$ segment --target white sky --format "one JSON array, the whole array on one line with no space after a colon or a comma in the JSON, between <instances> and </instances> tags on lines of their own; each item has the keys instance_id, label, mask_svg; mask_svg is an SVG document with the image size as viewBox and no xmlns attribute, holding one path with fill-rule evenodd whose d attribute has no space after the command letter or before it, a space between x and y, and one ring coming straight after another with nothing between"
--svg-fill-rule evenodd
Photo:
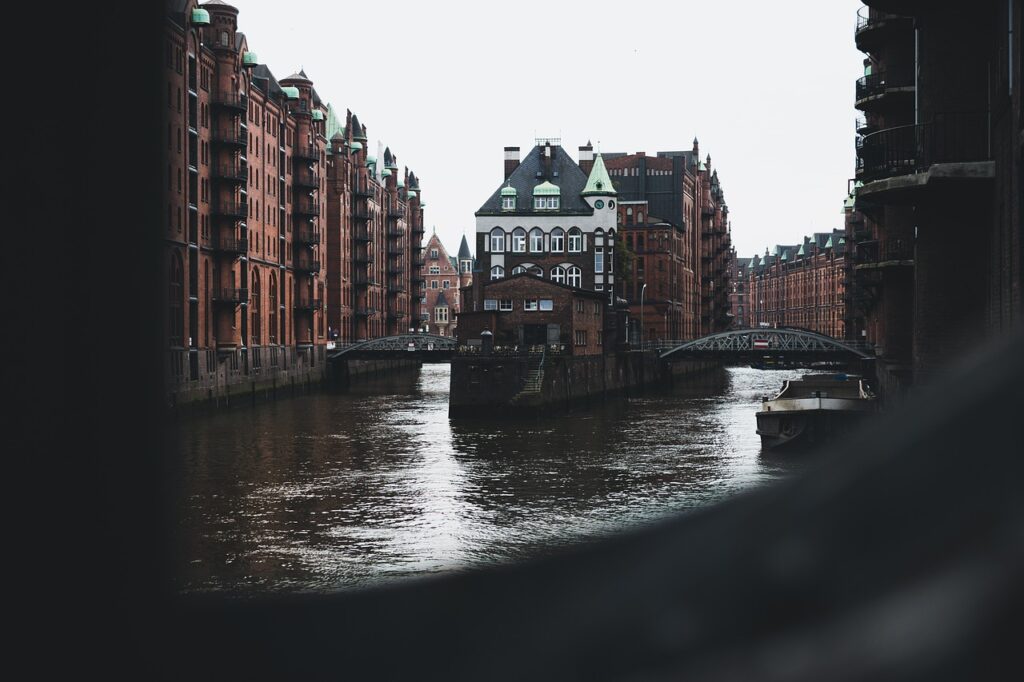
<instances>
[{"instance_id":1,"label":"white sky","mask_svg":"<svg viewBox=\"0 0 1024 682\"><path fill-rule=\"evenodd\" d=\"M230 0L239 10L239 27L260 59L281 79L303 67L320 95L342 112L350 108L367 128L371 151L381 139L421 179L428 236L433 226L453 256L464 232L474 249L474 212L502 182L503 146L520 146L525 157L537 137L559 137L572 158L588 139L604 151L633 153L688 149L698 136L702 157L710 152L731 212L733 241L740 256L749 256L777 243L797 243L803 235L842 227L841 207L854 166L854 82L862 73L862 55L854 46L855 14L860 0L779 0L772 3L749 0L606 1L412 2L401 0L354 2L299 0Z\"/></svg>"}]
</instances>

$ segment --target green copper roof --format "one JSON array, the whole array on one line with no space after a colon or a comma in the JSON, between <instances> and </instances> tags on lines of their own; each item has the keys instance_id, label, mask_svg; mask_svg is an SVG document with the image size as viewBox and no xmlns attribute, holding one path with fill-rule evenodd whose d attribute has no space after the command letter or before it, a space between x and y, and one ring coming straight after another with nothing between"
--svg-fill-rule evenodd
<instances>
[{"instance_id":1,"label":"green copper roof","mask_svg":"<svg viewBox=\"0 0 1024 682\"><path fill-rule=\"evenodd\" d=\"M585 196L598 194L603 195L617 195L600 153L596 155L586 186L581 194Z\"/></svg>"},{"instance_id":2,"label":"green copper roof","mask_svg":"<svg viewBox=\"0 0 1024 682\"><path fill-rule=\"evenodd\" d=\"M833 248L832 237L830 236L827 241L825 245L825 248Z\"/></svg>"},{"instance_id":3,"label":"green copper roof","mask_svg":"<svg viewBox=\"0 0 1024 682\"><path fill-rule=\"evenodd\" d=\"M534 196L560 196L560 188L548 181L546 181L534 187L533 192Z\"/></svg>"},{"instance_id":4,"label":"green copper roof","mask_svg":"<svg viewBox=\"0 0 1024 682\"><path fill-rule=\"evenodd\" d=\"M326 120L326 137L329 139L333 139L334 135L340 132L344 137L345 130L337 116L334 107L329 103Z\"/></svg>"},{"instance_id":5,"label":"green copper roof","mask_svg":"<svg viewBox=\"0 0 1024 682\"><path fill-rule=\"evenodd\" d=\"M207 10L199 8L194 8L191 13L191 22L196 25L210 25L210 16Z\"/></svg>"},{"instance_id":6,"label":"green copper roof","mask_svg":"<svg viewBox=\"0 0 1024 682\"><path fill-rule=\"evenodd\" d=\"M383 177L389 177L393 174L392 173L390 169L384 168L386 169L382 170L381 175Z\"/></svg>"},{"instance_id":7,"label":"green copper roof","mask_svg":"<svg viewBox=\"0 0 1024 682\"><path fill-rule=\"evenodd\" d=\"M845 242L845 238L841 237L840 236L839 243L841 245L845 245L846 241Z\"/></svg>"},{"instance_id":8,"label":"green copper roof","mask_svg":"<svg viewBox=\"0 0 1024 682\"><path fill-rule=\"evenodd\" d=\"M403 188L405 187L405 183L403 179L402 178L398 178L397 183L397 187L399 188Z\"/></svg>"},{"instance_id":9,"label":"green copper roof","mask_svg":"<svg viewBox=\"0 0 1024 682\"><path fill-rule=\"evenodd\" d=\"M802 243L797 253L798 256L801 256L806 255L805 252L804 246Z\"/></svg>"},{"instance_id":10,"label":"green copper roof","mask_svg":"<svg viewBox=\"0 0 1024 682\"><path fill-rule=\"evenodd\" d=\"M514 187L506 186L501 189L500 196L517 196L517 191Z\"/></svg>"},{"instance_id":11,"label":"green copper roof","mask_svg":"<svg viewBox=\"0 0 1024 682\"><path fill-rule=\"evenodd\" d=\"M784 251L781 256L781 260L783 261L787 261L788 259L788 251Z\"/></svg>"},{"instance_id":12,"label":"green copper roof","mask_svg":"<svg viewBox=\"0 0 1024 682\"><path fill-rule=\"evenodd\" d=\"M701 160L698 167L698 171L706 171L707 169L705 163Z\"/></svg>"},{"instance_id":13,"label":"green copper roof","mask_svg":"<svg viewBox=\"0 0 1024 682\"><path fill-rule=\"evenodd\" d=\"M324 115L322 111L318 110L313 110L312 115L312 120L320 121L324 120Z\"/></svg>"},{"instance_id":14,"label":"green copper roof","mask_svg":"<svg viewBox=\"0 0 1024 682\"><path fill-rule=\"evenodd\" d=\"M360 142L356 141L353 141L350 146L351 151L357 151L362 150L363 146Z\"/></svg>"},{"instance_id":15,"label":"green copper roof","mask_svg":"<svg viewBox=\"0 0 1024 682\"><path fill-rule=\"evenodd\" d=\"M416 197L416 193L415 190L409 190L407 193L407 200L411 199Z\"/></svg>"},{"instance_id":16,"label":"green copper roof","mask_svg":"<svg viewBox=\"0 0 1024 682\"><path fill-rule=\"evenodd\" d=\"M426 204L428 203L420 201L420 208L424 208L428 205Z\"/></svg>"},{"instance_id":17,"label":"green copper roof","mask_svg":"<svg viewBox=\"0 0 1024 682\"><path fill-rule=\"evenodd\" d=\"M298 99L300 95L298 87L292 86L286 86L281 88L288 99Z\"/></svg>"},{"instance_id":18,"label":"green copper roof","mask_svg":"<svg viewBox=\"0 0 1024 682\"><path fill-rule=\"evenodd\" d=\"M250 51L245 51L243 54L243 66L254 66L258 64L258 56L256 52Z\"/></svg>"},{"instance_id":19,"label":"green copper roof","mask_svg":"<svg viewBox=\"0 0 1024 682\"><path fill-rule=\"evenodd\" d=\"M377 159L376 158L376 157L371 155L367 155L365 162L367 166L376 164Z\"/></svg>"}]
</instances>

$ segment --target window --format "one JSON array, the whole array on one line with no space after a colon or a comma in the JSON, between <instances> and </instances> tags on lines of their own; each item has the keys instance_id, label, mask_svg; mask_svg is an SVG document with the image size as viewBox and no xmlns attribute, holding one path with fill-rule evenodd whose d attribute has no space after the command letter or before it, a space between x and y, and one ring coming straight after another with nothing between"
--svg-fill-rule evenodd
<instances>
[{"instance_id":1,"label":"window","mask_svg":"<svg viewBox=\"0 0 1024 682\"><path fill-rule=\"evenodd\" d=\"M585 312L585 303L582 299L577 299L575 308L577 313L581 313Z\"/></svg>"},{"instance_id":2,"label":"window","mask_svg":"<svg viewBox=\"0 0 1024 682\"><path fill-rule=\"evenodd\" d=\"M471 261L469 260L463 260L462 263L462 272L467 273L471 272Z\"/></svg>"},{"instance_id":3,"label":"window","mask_svg":"<svg viewBox=\"0 0 1024 682\"><path fill-rule=\"evenodd\" d=\"M540 311L553 311L553 299L540 299L539 303L539 307Z\"/></svg>"},{"instance_id":4,"label":"window","mask_svg":"<svg viewBox=\"0 0 1024 682\"><path fill-rule=\"evenodd\" d=\"M495 280L499 279L504 278L505 274L505 269L501 266L493 266L491 269L491 280Z\"/></svg>"},{"instance_id":5,"label":"window","mask_svg":"<svg viewBox=\"0 0 1024 682\"><path fill-rule=\"evenodd\" d=\"M550 243L550 251L554 253L561 253L564 249L564 230L557 227L551 232Z\"/></svg>"},{"instance_id":6,"label":"window","mask_svg":"<svg viewBox=\"0 0 1024 682\"><path fill-rule=\"evenodd\" d=\"M497 299L484 299L484 311L491 310L497 310Z\"/></svg>"},{"instance_id":7,"label":"window","mask_svg":"<svg viewBox=\"0 0 1024 682\"><path fill-rule=\"evenodd\" d=\"M580 268L576 266L571 266L567 272L567 285L578 288L582 286L582 276Z\"/></svg>"},{"instance_id":8,"label":"window","mask_svg":"<svg viewBox=\"0 0 1024 682\"><path fill-rule=\"evenodd\" d=\"M595 247L594 262L594 269L595 273L604 273L604 256L603 247Z\"/></svg>"},{"instance_id":9,"label":"window","mask_svg":"<svg viewBox=\"0 0 1024 682\"><path fill-rule=\"evenodd\" d=\"M502 199L502 210L515 210L516 197L514 196L503 196Z\"/></svg>"},{"instance_id":10,"label":"window","mask_svg":"<svg viewBox=\"0 0 1024 682\"><path fill-rule=\"evenodd\" d=\"M448 314L449 308L446 306L435 308L435 313L434 318L436 323L448 323Z\"/></svg>"},{"instance_id":11,"label":"window","mask_svg":"<svg viewBox=\"0 0 1024 682\"><path fill-rule=\"evenodd\" d=\"M513 311L513 301L510 299L503 299L500 300L498 309L501 311Z\"/></svg>"},{"instance_id":12,"label":"window","mask_svg":"<svg viewBox=\"0 0 1024 682\"><path fill-rule=\"evenodd\" d=\"M440 270L439 266L433 265L429 267L429 274L433 275L437 275L440 274Z\"/></svg>"},{"instance_id":13,"label":"window","mask_svg":"<svg viewBox=\"0 0 1024 682\"><path fill-rule=\"evenodd\" d=\"M524 273L526 272L526 268L521 265L517 265L519 266L514 267L512 271L513 276L514 275Z\"/></svg>"},{"instance_id":14,"label":"window","mask_svg":"<svg viewBox=\"0 0 1024 682\"><path fill-rule=\"evenodd\" d=\"M512 251L515 253L524 253L526 249L526 231L522 228L516 228L512 234Z\"/></svg>"},{"instance_id":15,"label":"window","mask_svg":"<svg viewBox=\"0 0 1024 682\"><path fill-rule=\"evenodd\" d=\"M259 272L254 268L251 274L249 301L249 305L251 317L251 341L253 345L260 345L261 339L260 291L260 279Z\"/></svg>"},{"instance_id":16,"label":"window","mask_svg":"<svg viewBox=\"0 0 1024 682\"><path fill-rule=\"evenodd\" d=\"M538 311L538 299L524 299L524 311Z\"/></svg>"},{"instance_id":17,"label":"window","mask_svg":"<svg viewBox=\"0 0 1024 682\"><path fill-rule=\"evenodd\" d=\"M582 234L578 228L571 228L568 234L568 251L571 253L577 253L582 251Z\"/></svg>"},{"instance_id":18,"label":"window","mask_svg":"<svg viewBox=\"0 0 1024 682\"><path fill-rule=\"evenodd\" d=\"M543 275L543 270L538 266L534 265L534 266L528 268L528 272L533 275L542 279Z\"/></svg>"},{"instance_id":19,"label":"window","mask_svg":"<svg viewBox=\"0 0 1024 682\"><path fill-rule=\"evenodd\" d=\"M495 227L490 234L490 251L496 253L502 253L505 249L505 234L501 228Z\"/></svg>"},{"instance_id":20,"label":"window","mask_svg":"<svg viewBox=\"0 0 1024 682\"><path fill-rule=\"evenodd\" d=\"M438 249L431 249L430 252L430 258L435 260L438 259Z\"/></svg>"},{"instance_id":21,"label":"window","mask_svg":"<svg viewBox=\"0 0 1024 682\"><path fill-rule=\"evenodd\" d=\"M551 281L559 283L564 284L566 280L566 272L564 268L560 266L556 266L551 269L550 277Z\"/></svg>"},{"instance_id":22,"label":"window","mask_svg":"<svg viewBox=\"0 0 1024 682\"><path fill-rule=\"evenodd\" d=\"M586 334L586 330L575 330L574 334L575 338L575 345L580 346L587 346Z\"/></svg>"},{"instance_id":23,"label":"window","mask_svg":"<svg viewBox=\"0 0 1024 682\"><path fill-rule=\"evenodd\" d=\"M530 233L530 251L533 253L541 253L543 250L543 232L538 228L533 228Z\"/></svg>"},{"instance_id":24,"label":"window","mask_svg":"<svg viewBox=\"0 0 1024 682\"><path fill-rule=\"evenodd\" d=\"M449 289L450 287L450 281L446 279L442 281L442 288L445 289Z\"/></svg>"},{"instance_id":25,"label":"window","mask_svg":"<svg viewBox=\"0 0 1024 682\"><path fill-rule=\"evenodd\" d=\"M534 208L540 210L557 210L559 207L560 197L556 196L539 196L534 198Z\"/></svg>"},{"instance_id":26,"label":"window","mask_svg":"<svg viewBox=\"0 0 1024 682\"><path fill-rule=\"evenodd\" d=\"M603 342L603 335L602 330L597 330L597 337L596 344L600 346Z\"/></svg>"},{"instance_id":27,"label":"window","mask_svg":"<svg viewBox=\"0 0 1024 682\"><path fill-rule=\"evenodd\" d=\"M430 288L435 290L438 289L438 281L433 279L430 283Z\"/></svg>"}]
</instances>

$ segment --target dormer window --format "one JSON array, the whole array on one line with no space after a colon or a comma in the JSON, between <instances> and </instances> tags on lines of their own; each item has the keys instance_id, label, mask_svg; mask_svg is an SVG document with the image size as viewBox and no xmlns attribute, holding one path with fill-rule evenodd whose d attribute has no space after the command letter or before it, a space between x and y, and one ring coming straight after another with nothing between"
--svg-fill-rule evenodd
<instances>
[{"instance_id":1,"label":"dormer window","mask_svg":"<svg viewBox=\"0 0 1024 682\"><path fill-rule=\"evenodd\" d=\"M534 197L534 210L555 210L559 209L560 198L557 196L550 196L544 197Z\"/></svg>"},{"instance_id":2,"label":"dormer window","mask_svg":"<svg viewBox=\"0 0 1024 682\"><path fill-rule=\"evenodd\" d=\"M560 188L547 180L533 188L534 206L534 210L558 210L560 206Z\"/></svg>"},{"instance_id":3,"label":"dormer window","mask_svg":"<svg viewBox=\"0 0 1024 682\"><path fill-rule=\"evenodd\" d=\"M514 210L515 208L516 199L515 196L503 196L502 199L502 210Z\"/></svg>"}]
</instances>

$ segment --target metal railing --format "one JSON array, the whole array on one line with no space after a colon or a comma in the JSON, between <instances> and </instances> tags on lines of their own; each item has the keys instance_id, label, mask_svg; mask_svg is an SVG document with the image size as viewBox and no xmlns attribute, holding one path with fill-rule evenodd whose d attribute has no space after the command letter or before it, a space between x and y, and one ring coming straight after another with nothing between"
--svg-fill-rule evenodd
<instances>
[{"instance_id":1,"label":"metal railing","mask_svg":"<svg viewBox=\"0 0 1024 682\"><path fill-rule=\"evenodd\" d=\"M319 244L320 240L320 234L319 230L303 231L296 231L295 236L295 243L309 246Z\"/></svg>"},{"instance_id":2,"label":"metal railing","mask_svg":"<svg viewBox=\"0 0 1024 682\"><path fill-rule=\"evenodd\" d=\"M472 356L518 357L524 359L542 354L556 356L569 354L568 345L559 343L557 344L517 345L494 346L489 354L483 355L481 345L460 345L457 349L457 355Z\"/></svg>"},{"instance_id":3,"label":"metal railing","mask_svg":"<svg viewBox=\"0 0 1024 682\"><path fill-rule=\"evenodd\" d=\"M295 185L303 187L318 188L319 186L319 178L317 174L307 168L302 168L294 170L293 179Z\"/></svg>"},{"instance_id":4,"label":"metal railing","mask_svg":"<svg viewBox=\"0 0 1024 682\"><path fill-rule=\"evenodd\" d=\"M856 88L855 101L859 102L873 96L882 95L888 88L903 87L911 87L913 83L909 76L905 77L894 76L890 78L886 72L879 72L868 75L862 77L856 81Z\"/></svg>"},{"instance_id":5,"label":"metal railing","mask_svg":"<svg viewBox=\"0 0 1024 682\"><path fill-rule=\"evenodd\" d=\"M323 300L316 298L313 299L296 301L293 307L297 310L304 311L311 311L321 309L323 305Z\"/></svg>"},{"instance_id":6,"label":"metal railing","mask_svg":"<svg viewBox=\"0 0 1024 682\"><path fill-rule=\"evenodd\" d=\"M218 288L213 290L212 295L213 302L231 304L237 305L248 301L248 288Z\"/></svg>"},{"instance_id":7,"label":"metal railing","mask_svg":"<svg viewBox=\"0 0 1024 682\"><path fill-rule=\"evenodd\" d=\"M885 129L865 136L860 151L863 167L861 174L864 179L875 179L897 175L920 172L935 163L967 162L989 160L991 156L989 140L989 121L987 112L957 112L938 114L930 122Z\"/></svg>"},{"instance_id":8,"label":"metal railing","mask_svg":"<svg viewBox=\"0 0 1024 682\"><path fill-rule=\"evenodd\" d=\"M214 179L222 179L243 182L247 181L248 177L248 167L240 164L238 165L222 165L215 168L213 175Z\"/></svg>"},{"instance_id":9,"label":"metal railing","mask_svg":"<svg viewBox=\"0 0 1024 682\"><path fill-rule=\"evenodd\" d=\"M231 201L226 201L222 200L215 204L215 215L228 216L238 218L245 218L248 214L248 206L246 203Z\"/></svg>"},{"instance_id":10,"label":"metal railing","mask_svg":"<svg viewBox=\"0 0 1024 682\"><path fill-rule=\"evenodd\" d=\"M299 200L294 202L293 207L293 212L295 215L310 216L319 216L320 212L320 206L317 202L311 201L305 201Z\"/></svg>"},{"instance_id":11,"label":"metal railing","mask_svg":"<svg viewBox=\"0 0 1024 682\"><path fill-rule=\"evenodd\" d=\"M300 272L313 273L319 272L321 264L319 260L311 259L302 259L300 258L295 261L293 265L293 269Z\"/></svg>"},{"instance_id":12,"label":"metal railing","mask_svg":"<svg viewBox=\"0 0 1024 682\"><path fill-rule=\"evenodd\" d=\"M248 145L248 138L246 134L241 132L219 129L211 132L211 140L215 143L225 143L244 147Z\"/></svg>"},{"instance_id":13,"label":"metal railing","mask_svg":"<svg viewBox=\"0 0 1024 682\"><path fill-rule=\"evenodd\" d=\"M219 235L215 237L213 247L215 251L239 254L246 253L248 249L248 244L246 236L239 238L234 236L226 237Z\"/></svg>"},{"instance_id":14,"label":"metal railing","mask_svg":"<svg viewBox=\"0 0 1024 682\"><path fill-rule=\"evenodd\" d=\"M861 6L856 13L856 18L855 35L865 31L879 27L891 22L904 22L909 24L913 23L911 18L878 11L865 6Z\"/></svg>"},{"instance_id":15,"label":"metal railing","mask_svg":"<svg viewBox=\"0 0 1024 682\"><path fill-rule=\"evenodd\" d=\"M235 109L241 111L247 111L248 107L248 100L246 96L237 94L224 93L218 94L211 98L211 103L217 106L221 106Z\"/></svg>"},{"instance_id":16,"label":"metal railing","mask_svg":"<svg viewBox=\"0 0 1024 682\"><path fill-rule=\"evenodd\" d=\"M320 161L320 150L315 146L304 146L296 146L293 151L293 158L297 159L312 160Z\"/></svg>"}]
</instances>

